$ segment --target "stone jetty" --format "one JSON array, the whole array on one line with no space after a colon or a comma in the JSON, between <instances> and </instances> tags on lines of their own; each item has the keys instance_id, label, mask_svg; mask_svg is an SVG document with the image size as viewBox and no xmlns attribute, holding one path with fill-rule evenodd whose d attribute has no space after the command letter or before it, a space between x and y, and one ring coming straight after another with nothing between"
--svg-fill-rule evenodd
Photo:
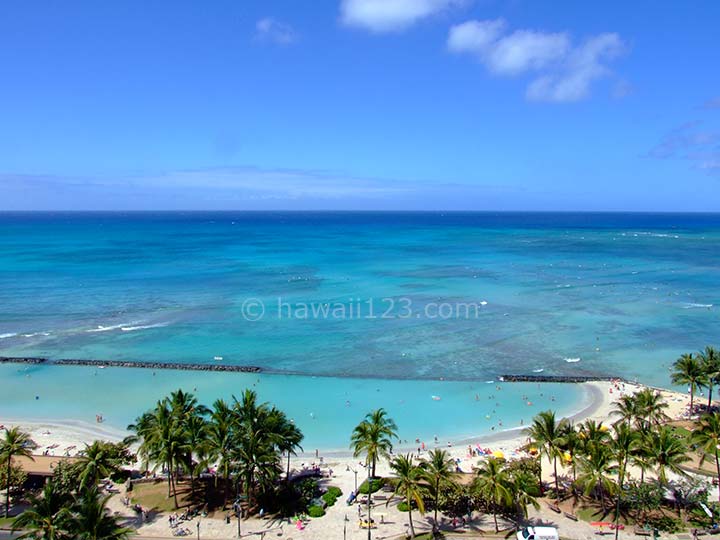
<instances>
[{"instance_id":1,"label":"stone jetty","mask_svg":"<svg viewBox=\"0 0 720 540\"><path fill-rule=\"evenodd\" d=\"M34 364L95 367L101 368L110 367L151 369L156 370L175 370L229 372L258 373L262 371L260 367L254 366L221 364L215 363L211 364L187 363L171 363L140 361L100 360L70 359L63 359L53 360L45 358L29 357L0 357L0 363Z\"/></svg>"}]
</instances>

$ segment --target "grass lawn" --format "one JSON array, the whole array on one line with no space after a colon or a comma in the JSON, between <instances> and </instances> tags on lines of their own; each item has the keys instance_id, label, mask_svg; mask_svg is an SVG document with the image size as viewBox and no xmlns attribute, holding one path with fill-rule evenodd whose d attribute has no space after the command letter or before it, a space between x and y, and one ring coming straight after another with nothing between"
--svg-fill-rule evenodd
<instances>
[{"instance_id":1,"label":"grass lawn","mask_svg":"<svg viewBox=\"0 0 720 540\"><path fill-rule=\"evenodd\" d=\"M133 504L139 504L144 508L158 512L171 512L176 510L173 497L167 498L168 489L166 481L157 481L159 482L136 484L133 486L133 490L129 494ZM190 489L188 484L184 483L179 483L177 487L178 493L178 502L179 508L184 508L192 504L190 497Z\"/></svg>"},{"instance_id":2,"label":"grass lawn","mask_svg":"<svg viewBox=\"0 0 720 540\"><path fill-rule=\"evenodd\" d=\"M580 520L588 522L599 521L614 522L614 509L607 509L603 512L599 504L583 504L575 509L575 514ZM628 526L634 523L625 517L625 516L621 515L619 523Z\"/></svg>"},{"instance_id":3,"label":"grass lawn","mask_svg":"<svg viewBox=\"0 0 720 540\"><path fill-rule=\"evenodd\" d=\"M12 522L14 518L8 518L0 517L0 529L4 528L5 529L9 529L11 526Z\"/></svg>"}]
</instances>

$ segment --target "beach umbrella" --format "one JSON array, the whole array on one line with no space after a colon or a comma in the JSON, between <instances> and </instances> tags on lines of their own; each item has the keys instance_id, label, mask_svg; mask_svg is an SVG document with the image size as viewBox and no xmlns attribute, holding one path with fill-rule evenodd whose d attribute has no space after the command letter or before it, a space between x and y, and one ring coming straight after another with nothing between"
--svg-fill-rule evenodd
<instances>
[{"instance_id":1,"label":"beach umbrella","mask_svg":"<svg viewBox=\"0 0 720 540\"><path fill-rule=\"evenodd\" d=\"M505 457L504 453L502 451L498 450L495 450L492 455L496 458L500 459L504 459Z\"/></svg>"}]
</instances>

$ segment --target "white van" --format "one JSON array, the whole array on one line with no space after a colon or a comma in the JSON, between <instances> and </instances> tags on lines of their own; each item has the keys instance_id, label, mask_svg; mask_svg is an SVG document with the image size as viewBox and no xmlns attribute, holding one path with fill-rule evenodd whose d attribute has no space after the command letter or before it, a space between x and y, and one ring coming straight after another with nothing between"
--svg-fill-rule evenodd
<instances>
[{"instance_id":1,"label":"white van","mask_svg":"<svg viewBox=\"0 0 720 540\"><path fill-rule=\"evenodd\" d=\"M517 532L517 540L559 540L559 537L557 529L553 527L526 527Z\"/></svg>"}]
</instances>

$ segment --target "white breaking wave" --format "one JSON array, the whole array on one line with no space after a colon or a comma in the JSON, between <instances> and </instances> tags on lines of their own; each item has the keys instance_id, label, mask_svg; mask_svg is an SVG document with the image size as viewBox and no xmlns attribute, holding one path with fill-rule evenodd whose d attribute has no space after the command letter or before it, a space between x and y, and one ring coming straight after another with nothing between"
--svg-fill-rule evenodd
<instances>
[{"instance_id":1,"label":"white breaking wave","mask_svg":"<svg viewBox=\"0 0 720 540\"><path fill-rule=\"evenodd\" d=\"M23 337L28 338L39 336L50 336L51 333L49 332L35 332L37 333L22 334Z\"/></svg>"},{"instance_id":2,"label":"white breaking wave","mask_svg":"<svg viewBox=\"0 0 720 540\"><path fill-rule=\"evenodd\" d=\"M576 363L581 361L581 358L565 358L564 360L568 363Z\"/></svg>"},{"instance_id":3,"label":"white breaking wave","mask_svg":"<svg viewBox=\"0 0 720 540\"><path fill-rule=\"evenodd\" d=\"M537 369L536 369L531 370L535 373L540 373L544 371L544 368L539 368Z\"/></svg>"},{"instance_id":4,"label":"white breaking wave","mask_svg":"<svg viewBox=\"0 0 720 540\"><path fill-rule=\"evenodd\" d=\"M4 334L0 334L0 339L4 339L13 337L17 336L17 333L2 333Z\"/></svg>"},{"instance_id":5,"label":"white breaking wave","mask_svg":"<svg viewBox=\"0 0 720 540\"><path fill-rule=\"evenodd\" d=\"M104 332L121 329L121 328L126 327L133 324L137 324L134 322L130 322L128 323L123 323L109 326L105 326L99 325L93 329L86 330L86 332L93 333L100 332Z\"/></svg>"},{"instance_id":6,"label":"white breaking wave","mask_svg":"<svg viewBox=\"0 0 720 540\"><path fill-rule=\"evenodd\" d=\"M672 238L676 239L680 238L679 235L674 234L650 232L639 231L631 234L636 237L640 236L644 236L660 238ZM625 233L622 234L625 236Z\"/></svg>"},{"instance_id":7,"label":"white breaking wave","mask_svg":"<svg viewBox=\"0 0 720 540\"><path fill-rule=\"evenodd\" d=\"M713 307L713 304L690 303L687 303L682 306L684 310L685 309L704 308L708 308L708 309Z\"/></svg>"},{"instance_id":8,"label":"white breaking wave","mask_svg":"<svg viewBox=\"0 0 720 540\"><path fill-rule=\"evenodd\" d=\"M121 327L121 331L128 332L147 329L166 327L169 323L157 323L155 324L146 325L132 326L127 326Z\"/></svg>"}]
</instances>

